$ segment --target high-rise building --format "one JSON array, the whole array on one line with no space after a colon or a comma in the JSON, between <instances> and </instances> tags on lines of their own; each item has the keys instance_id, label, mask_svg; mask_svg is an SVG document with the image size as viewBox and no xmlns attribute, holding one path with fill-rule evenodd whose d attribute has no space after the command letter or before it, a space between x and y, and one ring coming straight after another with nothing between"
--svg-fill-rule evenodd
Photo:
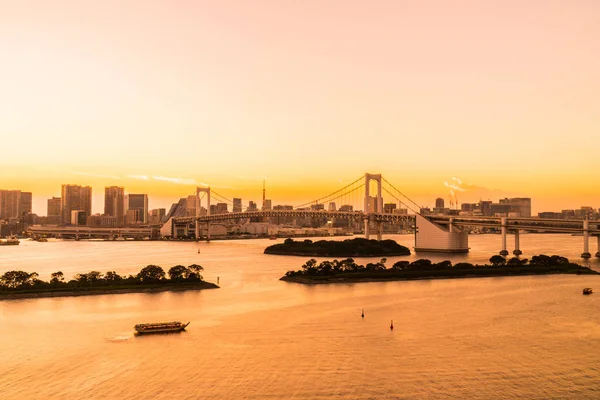
<instances>
[{"instance_id":1,"label":"high-rise building","mask_svg":"<svg viewBox=\"0 0 600 400\"><path fill-rule=\"evenodd\" d=\"M233 205L232 212L236 213L237 212L242 212L242 199L240 198L233 198Z\"/></svg>"},{"instance_id":2,"label":"high-rise building","mask_svg":"<svg viewBox=\"0 0 600 400\"><path fill-rule=\"evenodd\" d=\"M531 198L506 198L499 200L499 204L509 205L511 209L510 212L518 213L519 217L531 217Z\"/></svg>"},{"instance_id":3,"label":"high-rise building","mask_svg":"<svg viewBox=\"0 0 600 400\"><path fill-rule=\"evenodd\" d=\"M30 192L21 192L20 196L19 205L19 215L27 214L32 213L32 193Z\"/></svg>"},{"instance_id":4,"label":"high-rise building","mask_svg":"<svg viewBox=\"0 0 600 400\"><path fill-rule=\"evenodd\" d=\"M23 192L19 190L0 190L0 219L5 219L22 217L25 214L30 214L32 211L32 192Z\"/></svg>"},{"instance_id":5,"label":"high-rise building","mask_svg":"<svg viewBox=\"0 0 600 400\"><path fill-rule=\"evenodd\" d=\"M336 211L336 203L334 202L329 202L328 207L328 211Z\"/></svg>"},{"instance_id":6,"label":"high-rise building","mask_svg":"<svg viewBox=\"0 0 600 400\"><path fill-rule=\"evenodd\" d=\"M224 214L228 213L228 207L227 203L217 203L216 206L215 213L218 214Z\"/></svg>"},{"instance_id":7,"label":"high-rise building","mask_svg":"<svg viewBox=\"0 0 600 400\"><path fill-rule=\"evenodd\" d=\"M61 220L61 197L53 197L47 200L47 224L59 224Z\"/></svg>"},{"instance_id":8,"label":"high-rise building","mask_svg":"<svg viewBox=\"0 0 600 400\"><path fill-rule=\"evenodd\" d=\"M125 196L123 187L115 186L111 186L109 187L105 187L105 193L104 214L108 216L115 217L118 224L124 224L125 208Z\"/></svg>"},{"instance_id":9,"label":"high-rise building","mask_svg":"<svg viewBox=\"0 0 600 400\"><path fill-rule=\"evenodd\" d=\"M129 224L136 223L141 223L146 224L148 221L148 194L130 194L125 196L126 200L125 202L126 206L126 219L130 222L126 222ZM138 211L137 214L127 212L132 211ZM131 222L135 219L135 222Z\"/></svg>"},{"instance_id":10,"label":"high-rise building","mask_svg":"<svg viewBox=\"0 0 600 400\"><path fill-rule=\"evenodd\" d=\"M435 202L435 208L444 208L444 199L442 198L437 198Z\"/></svg>"},{"instance_id":11,"label":"high-rise building","mask_svg":"<svg viewBox=\"0 0 600 400\"><path fill-rule=\"evenodd\" d=\"M351 205L342 205L339 209L339 211L349 212L353 211L353 206Z\"/></svg>"},{"instance_id":12,"label":"high-rise building","mask_svg":"<svg viewBox=\"0 0 600 400\"><path fill-rule=\"evenodd\" d=\"M397 207L397 204L395 203L385 203L384 206L383 212L387 214L392 214Z\"/></svg>"},{"instance_id":13,"label":"high-rise building","mask_svg":"<svg viewBox=\"0 0 600 400\"><path fill-rule=\"evenodd\" d=\"M62 185L61 196L61 223L66 224L74 223L71 220L71 212L75 210L82 211L85 213L85 219L91 215L92 203L92 188L88 186L83 187L79 185L70 185L66 184Z\"/></svg>"},{"instance_id":14,"label":"high-rise building","mask_svg":"<svg viewBox=\"0 0 600 400\"><path fill-rule=\"evenodd\" d=\"M187 216L190 216L195 217L197 212L198 200L195 194L191 195L186 198L186 204Z\"/></svg>"},{"instance_id":15,"label":"high-rise building","mask_svg":"<svg viewBox=\"0 0 600 400\"><path fill-rule=\"evenodd\" d=\"M258 210L257 205L257 203L253 201L249 201L249 205L247 211L256 211Z\"/></svg>"},{"instance_id":16,"label":"high-rise building","mask_svg":"<svg viewBox=\"0 0 600 400\"><path fill-rule=\"evenodd\" d=\"M157 208L159 209L154 209L150 211L150 214L149 223L154 224L158 224L163 223L166 215L166 209L164 208Z\"/></svg>"}]
</instances>

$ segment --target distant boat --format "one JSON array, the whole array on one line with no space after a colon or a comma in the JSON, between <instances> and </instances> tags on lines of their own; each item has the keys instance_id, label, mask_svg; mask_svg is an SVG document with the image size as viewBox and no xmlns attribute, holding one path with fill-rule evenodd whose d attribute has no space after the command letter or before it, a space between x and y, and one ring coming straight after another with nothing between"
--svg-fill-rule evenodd
<instances>
[{"instance_id":1,"label":"distant boat","mask_svg":"<svg viewBox=\"0 0 600 400\"><path fill-rule=\"evenodd\" d=\"M585 295L589 295L593 293L593 289L589 287L583 289L583 294Z\"/></svg>"},{"instance_id":2,"label":"distant boat","mask_svg":"<svg viewBox=\"0 0 600 400\"><path fill-rule=\"evenodd\" d=\"M158 323L150 323L138 324L134 326L137 334L163 333L167 333L178 332L183 331L188 326L190 322L185 324L177 321L172 322Z\"/></svg>"},{"instance_id":3,"label":"distant boat","mask_svg":"<svg viewBox=\"0 0 600 400\"><path fill-rule=\"evenodd\" d=\"M269 239L271 240L275 240L278 238L276 237L278 236L273 235L269 236Z\"/></svg>"},{"instance_id":4,"label":"distant boat","mask_svg":"<svg viewBox=\"0 0 600 400\"><path fill-rule=\"evenodd\" d=\"M0 246L11 245L18 245L20 244L20 240L13 236L12 236L7 239L3 241L0 241Z\"/></svg>"}]
</instances>

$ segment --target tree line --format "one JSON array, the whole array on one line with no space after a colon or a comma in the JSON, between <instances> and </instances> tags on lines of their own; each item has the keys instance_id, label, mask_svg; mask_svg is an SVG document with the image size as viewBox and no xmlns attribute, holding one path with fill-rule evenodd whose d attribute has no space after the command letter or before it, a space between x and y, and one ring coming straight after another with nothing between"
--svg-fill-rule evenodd
<instances>
[{"instance_id":1,"label":"tree line","mask_svg":"<svg viewBox=\"0 0 600 400\"><path fill-rule=\"evenodd\" d=\"M67 288L81 288L149 284L168 284L188 282L203 282L203 266L193 264L188 266L176 265L169 269L167 273L158 265L149 265L143 268L135 275L122 276L113 271L105 272L93 271L77 274L71 280L66 281L63 272L59 271L52 273L49 281L39 280L39 274L35 272L30 273L23 271L9 271L0 276L0 290L52 289Z\"/></svg>"},{"instance_id":2,"label":"tree line","mask_svg":"<svg viewBox=\"0 0 600 400\"><path fill-rule=\"evenodd\" d=\"M555 255L551 256L543 255L532 256L531 260L514 257L508 260L500 255L494 255L489 260L490 264L484 265L473 264L465 262L461 262L454 264L448 260L435 263L427 259L420 259L413 261L399 261L395 263L389 268L386 266L387 258L382 258L378 263L368 263L364 265L357 264L352 257L341 260L323 261L319 263L314 259L309 259L301 268L303 269L295 271L291 270L286 272L286 276L324 276L340 274L364 272L399 271L426 271L447 270L451 269L458 270L463 270L479 268L506 268L546 266L569 266L580 267L582 266L570 262L567 258Z\"/></svg>"}]
</instances>

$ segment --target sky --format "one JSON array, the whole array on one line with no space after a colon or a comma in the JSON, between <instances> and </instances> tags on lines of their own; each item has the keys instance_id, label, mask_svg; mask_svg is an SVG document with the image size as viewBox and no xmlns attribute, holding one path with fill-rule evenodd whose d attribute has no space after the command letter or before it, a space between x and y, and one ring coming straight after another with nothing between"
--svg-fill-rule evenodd
<instances>
[{"instance_id":1,"label":"sky","mask_svg":"<svg viewBox=\"0 0 600 400\"><path fill-rule=\"evenodd\" d=\"M35 213L46 215L46 198L60 195L60 184L92 185L94 194L93 211L102 213L104 186L120 185L130 193L149 193L150 208L164 207L194 192L197 185L209 185L228 198L261 201L263 179L274 204L299 204L331 193L367 172L380 174L420 204L433 206L437 196L448 200L449 188L444 183L456 178L464 182L459 201L464 202L520 196L532 197L533 212L600 205L600 162L594 151L600 145L600 2L593 0L468 1L238 0L158 1L148 0L62 1L0 0L0 188L33 191Z\"/></svg>"}]
</instances>

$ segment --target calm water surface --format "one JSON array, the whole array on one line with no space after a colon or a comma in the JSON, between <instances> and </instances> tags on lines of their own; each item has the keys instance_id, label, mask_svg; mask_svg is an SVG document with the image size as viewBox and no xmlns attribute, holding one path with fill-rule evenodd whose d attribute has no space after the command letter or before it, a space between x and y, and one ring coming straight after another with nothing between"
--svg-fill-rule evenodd
<instances>
[{"instance_id":1,"label":"calm water surface","mask_svg":"<svg viewBox=\"0 0 600 400\"><path fill-rule=\"evenodd\" d=\"M270 240L203 242L196 243L51 241L47 243L22 241L20 246L0 247L0 274L12 268L38 272L43 280L59 269L68 277L80 272L114 270L121 274L135 273L148 264L159 264L166 270L174 265L198 263L205 267L205 280L216 282L218 276L221 289L175 293L105 295L73 298L32 299L0 302L0 335L3 345L0 355L0 399L417 399L600 399L600 294L581 296L581 287L600 287L600 278L593 276L535 276L306 286L277 280L289 269L298 269L307 258L262 255ZM539 253L564 255L577 262L582 249L582 238L565 235L528 235L520 236L525 258ZM454 256L426 255L388 258L388 265L400 259L430 258L483 263L499 250L500 235L475 235L470 237L471 254ZM192 321L186 333L134 337L133 324L165 320ZM412 247L412 235L399 235L390 237ZM594 258L589 265L600 271L600 262ZM395 330L388 330L393 319ZM364 307L365 319L359 318Z\"/></svg>"}]
</instances>

